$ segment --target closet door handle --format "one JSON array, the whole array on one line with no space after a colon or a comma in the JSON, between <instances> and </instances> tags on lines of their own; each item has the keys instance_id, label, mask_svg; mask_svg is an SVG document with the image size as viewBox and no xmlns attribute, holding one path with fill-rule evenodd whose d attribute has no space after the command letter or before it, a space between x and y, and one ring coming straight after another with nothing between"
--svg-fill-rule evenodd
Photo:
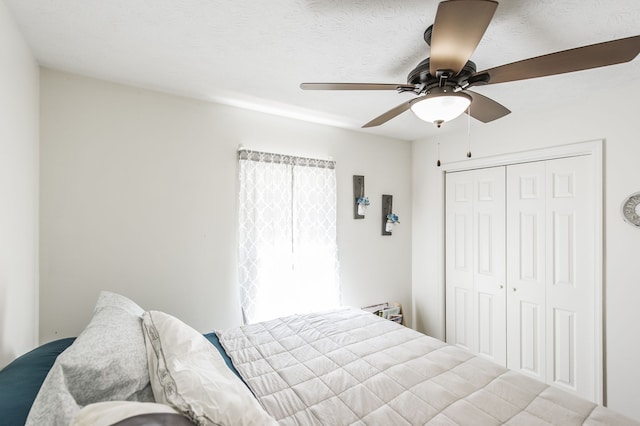
<instances>
[{"instance_id":1,"label":"closet door handle","mask_svg":"<svg viewBox=\"0 0 640 426\"><path fill-rule=\"evenodd\" d=\"M517 291L516 287L513 287L512 289L515 293Z\"/></svg>"}]
</instances>

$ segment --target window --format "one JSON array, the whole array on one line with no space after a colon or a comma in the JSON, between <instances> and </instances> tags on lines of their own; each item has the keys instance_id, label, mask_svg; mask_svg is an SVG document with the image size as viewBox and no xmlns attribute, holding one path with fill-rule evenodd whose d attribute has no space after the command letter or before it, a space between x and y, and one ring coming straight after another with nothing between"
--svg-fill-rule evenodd
<instances>
[{"instance_id":1,"label":"window","mask_svg":"<svg viewBox=\"0 0 640 426\"><path fill-rule=\"evenodd\" d=\"M239 277L243 315L246 324L291 314L315 311L339 305L340 300L336 234L336 185L335 162L260 152L241 150L239 154Z\"/></svg>"}]
</instances>

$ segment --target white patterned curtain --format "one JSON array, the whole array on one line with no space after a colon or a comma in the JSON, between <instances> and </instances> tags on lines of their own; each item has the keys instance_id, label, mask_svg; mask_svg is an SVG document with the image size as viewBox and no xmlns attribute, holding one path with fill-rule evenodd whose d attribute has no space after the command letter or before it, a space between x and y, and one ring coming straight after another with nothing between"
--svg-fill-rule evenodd
<instances>
[{"instance_id":1,"label":"white patterned curtain","mask_svg":"<svg viewBox=\"0 0 640 426\"><path fill-rule=\"evenodd\" d=\"M291 314L321 310L339 305L340 299L336 234L336 185L335 162L244 150L239 152L239 275L242 308L246 324Z\"/></svg>"}]
</instances>

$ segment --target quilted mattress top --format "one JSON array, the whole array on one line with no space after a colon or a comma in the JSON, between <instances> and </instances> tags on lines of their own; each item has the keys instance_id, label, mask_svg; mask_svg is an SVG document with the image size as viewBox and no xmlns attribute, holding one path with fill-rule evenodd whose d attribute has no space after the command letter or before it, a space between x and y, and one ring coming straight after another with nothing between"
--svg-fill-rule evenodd
<instances>
[{"instance_id":1,"label":"quilted mattress top","mask_svg":"<svg viewBox=\"0 0 640 426\"><path fill-rule=\"evenodd\" d=\"M357 309L342 309L323 313L292 316L217 332L221 343L248 385L265 409L283 425L563 425L632 425L636 423L610 410L530 378L403 326Z\"/></svg>"}]
</instances>

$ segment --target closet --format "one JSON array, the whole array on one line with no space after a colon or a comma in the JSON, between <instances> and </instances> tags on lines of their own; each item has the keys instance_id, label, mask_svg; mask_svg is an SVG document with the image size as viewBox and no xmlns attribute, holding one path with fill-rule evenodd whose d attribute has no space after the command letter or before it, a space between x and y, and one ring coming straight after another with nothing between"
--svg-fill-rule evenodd
<instances>
[{"instance_id":1,"label":"closet","mask_svg":"<svg viewBox=\"0 0 640 426\"><path fill-rule=\"evenodd\" d=\"M596 286L596 243L593 230L596 225L595 180L592 155L571 157L446 173L445 207L446 340L507 367L597 402L601 400L601 358L598 354L601 328L597 323L598 317L596 304L601 304Z\"/></svg>"}]
</instances>

